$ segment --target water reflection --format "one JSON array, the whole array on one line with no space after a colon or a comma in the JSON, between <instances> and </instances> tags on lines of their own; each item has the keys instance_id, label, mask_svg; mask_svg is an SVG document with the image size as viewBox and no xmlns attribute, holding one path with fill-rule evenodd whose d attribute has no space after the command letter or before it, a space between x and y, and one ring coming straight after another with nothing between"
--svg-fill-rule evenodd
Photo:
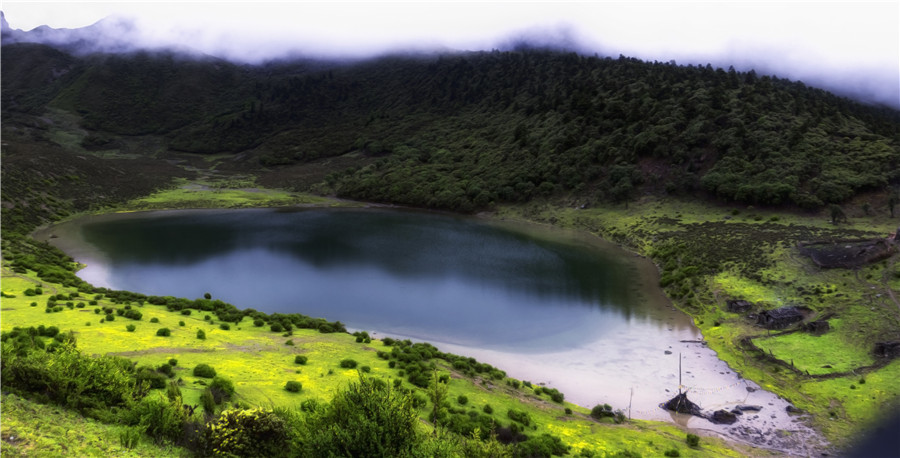
<instances>
[{"instance_id":1,"label":"water reflection","mask_svg":"<svg viewBox=\"0 0 900 458\"><path fill-rule=\"evenodd\" d=\"M598 338L616 327L647 326L658 330L665 326L638 292L647 288L630 258L612 255L562 237L554 240L469 219L420 212L316 210L289 212L256 209L224 212L172 212L85 224L82 237L103 252L109 266L108 286L154 294L197 297L208 291L227 301L269 312L297 312L344 321L349 324L458 343L521 348L571 345Z\"/></svg>"}]
</instances>

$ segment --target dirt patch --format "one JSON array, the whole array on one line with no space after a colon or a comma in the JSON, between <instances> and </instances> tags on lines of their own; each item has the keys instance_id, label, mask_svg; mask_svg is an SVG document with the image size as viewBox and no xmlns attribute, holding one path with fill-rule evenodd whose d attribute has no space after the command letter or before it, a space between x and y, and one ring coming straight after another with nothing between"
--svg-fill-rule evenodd
<instances>
[{"instance_id":1,"label":"dirt patch","mask_svg":"<svg viewBox=\"0 0 900 458\"><path fill-rule=\"evenodd\" d=\"M110 352L106 355L113 356L121 356L128 357L151 354L168 353L204 353L217 351L214 349L205 349L187 348L181 347L177 348L167 347L159 347L150 349L133 351L117 352Z\"/></svg>"}]
</instances>

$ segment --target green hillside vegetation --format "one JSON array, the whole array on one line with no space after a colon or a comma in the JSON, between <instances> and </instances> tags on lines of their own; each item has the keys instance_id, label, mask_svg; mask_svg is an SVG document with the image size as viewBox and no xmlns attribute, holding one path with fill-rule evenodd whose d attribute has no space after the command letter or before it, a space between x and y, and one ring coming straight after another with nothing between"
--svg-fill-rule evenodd
<instances>
[{"instance_id":1,"label":"green hillside vegetation","mask_svg":"<svg viewBox=\"0 0 900 458\"><path fill-rule=\"evenodd\" d=\"M369 426L401 428L392 434L410 436L387 446L392 456L469 456L467 451L491 448L520 457L554 442L576 454L629 452L651 457L672 449L692 450L685 443L685 434L675 427L652 422L591 419L590 410L553 398L554 391L507 378L503 371L466 357L444 354L427 344L371 338L366 332L345 333L341 324L295 316L267 315L249 310L238 313L215 299L189 301L110 291L98 294L39 280L35 271L18 274L3 268L3 384L6 391L73 409L100 423L42 406L32 406L13 394L4 399L3 437L22 455L52 453L76 446L72 453L153 455L160 452L159 444L178 444L168 453L210 453L215 446L240 456L257 456L264 446L267 457L296 453L319 457L316 451L339 443L311 434L336 423L360 421L337 409L336 401L364 389L368 402L395 403L372 405L373 412L388 408L386 415L413 415L407 427L389 422ZM701 447L691 452L706 456L741 456L720 439L704 438ZM232 449L213 424L239 422L245 433ZM32 422L22 416L30 409L53 413ZM490 440L492 432L505 442L518 437L518 444L506 448ZM377 446L375 438L358 437L352 441L360 447ZM365 424L350 424L344 434L357 434ZM194 407L193 415L179 415L182 405ZM72 437L73 424L91 425ZM284 436L281 442L271 442L276 429ZM359 399L341 409L361 408ZM156 330L166 327L172 332L161 336ZM129 431L135 432L137 439L125 440ZM369 457L375 449L359 449ZM435 410L436 389L440 408ZM229 416L253 416L242 420ZM192 427L197 433L184 435Z\"/></svg>"},{"instance_id":2,"label":"green hillside vegetation","mask_svg":"<svg viewBox=\"0 0 900 458\"><path fill-rule=\"evenodd\" d=\"M566 403L562 394L507 378L504 372L461 356L443 354L429 345L386 341L344 333L341 323L298 315L269 315L209 298L191 300L98 289L79 280L73 259L28 235L39 226L83 213L173 208L362 204L334 199L339 197L518 219L590 232L649 257L660 267L660 285L677 306L692 316L707 342L735 371L793 402L835 446L846 447L900 400L900 361L873 357L874 343L900 339L900 266L898 255L855 269L819 269L795 248L800 241L884 236L897 230L900 176L900 113L861 105L798 82L737 71L542 51L465 53L428 57L394 57L354 63L282 62L251 68L213 59L191 61L166 53L76 58L40 45L2 46L2 124L3 389L3 454L33 456L67 454L137 456L224 452L247 456L272 454L265 443L287 444L278 452L307 453L314 447L344 455L360 451L335 448L342 441L376 444L378 436L396 438L376 446L382 453L439 456L548 455L555 451L598 456L659 456L677 449L682 456L728 456L770 453L704 437L694 449L676 426L639 421L615 424L615 414L592 420L589 409ZM755 312L784 305L805 305L814 317L830 319L831 331L819 337L795 330L767 332L743 315L726 311L729 298L753 301ZM355 423L353 406L383 412L387 423L409 425L386 433L378 422ZM212 365L216 376L203 378L200 364Z\"/></svg>"},{"instance_id":3,"label":"green hillside vegetation","mask_svg":"<svg viewBox=\"0 0 900 458\"><path fill-rule=\"evenodd\" d=\"M345 64L323 62L275 63L260 67L241 67L213 59L192 61L167 53L74 58L48 50L36 54L34 45L11 45L4 48L4 106L9 112L38 114L53 106L77 115L84 133L80 147L90 151L122 149L121 135L157 136L166 149L204 154L243 153L222 167L242 170L261 168L263 184L302 190L313 184L282 169L352 153L371 159L329 173L321 190L352 198L469 212L504 202L522 202L538 197L565 195L581 201L629 201L646 189L669 194L705 192L719 199L750 204L790 204L810 209L845 201L862 191L880 190L900 179L900 114L890 109L864 106L805 85L771 76L703 66L681 66L621 57L614 59L547 51L461 53L434 57L395 57ZM36 68L49 68L57 78L35 77Z\"/></svg>"}]
</instances>

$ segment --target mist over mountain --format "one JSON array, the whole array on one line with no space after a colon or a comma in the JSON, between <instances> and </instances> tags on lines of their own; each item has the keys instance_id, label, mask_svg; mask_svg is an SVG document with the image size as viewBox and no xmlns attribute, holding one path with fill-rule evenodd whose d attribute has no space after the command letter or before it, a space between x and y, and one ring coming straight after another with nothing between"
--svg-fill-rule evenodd
<instances>
[{"instance_id":1,"label":"mist over mountain","mask_svg":"<svg viewBox=\"0 0 900 458\"><path fill-rule=\"evenodd\" d=\"M215 58L195 59L170 51L75 55L45 45L17 43L2 46L4 132L26 132L30 139L62 146L78 153L128 154L162 158L185 153L229 157L218 169L253 173L270 186L331 193L351 198L469 212L500 203L564 196L579 205L600 200L625 203L645 193L696 195L745 204L790 205L813 209L900 184L900 113L893 109L863 105L795 81L732 69L594 56L525 46L518 50L427 55L395 55L356 61L288 60L259 65L239 65ZM47 112L58 118L65 112L70 128L45 122Z\"/></svg>"},{"instance_id":2,"label":"mist over mountain","mask_svg":"<svg viewBox=\"0 0 900 458\"><path fill-rule=\"evenodd\" d=\"M402 53L429 54L471 51L545 49L577 52L586 56L595 55L615 57L622 54L644 60L721 67L798 80L865 103L900 108L900 63L895 59L876 63L869 57L840 62L821 55L773 42L752 44L739 37L718 47L677 47L677 36L673 36L673 46L654 49L633 47L612 37L608 41L596 33L586 33L584 26L552 21L539 25L503 28L496 34L481 33L470 39L444 38L411 34L394 37L376 27L362 27L361 19L350 15L345 21L360 24L359 30L344 40L317 34L322 30L303 31L311 26L300 18L291 35L276 27L259 30L233 22L224 28L203 29L210 24L208 19L197 18L197 24L160 23L159 18L139 20L125 15L111 16L81 28L51 28L45 25L26 31L3 27L3 43L28 42L46 44L79 56L97 53L126 53L141 50L170 50L198 57L208 55L228 60L234 63L259 65L275 60L296 59L339 60L363 60L378 56ZM895 43L866 44L866 49L897 48ZM836 36L847 25L833 24ZM793 41L812 40L799 34ZM714 24L704 24L714 31L721 27ZM383 22L384 18L373 18L369 22ZM776 33L770 29L762 35ZM856 47L860 55L866 50ZM684 29L684 34L696 34Z\"/></svg>"}]
</instances>

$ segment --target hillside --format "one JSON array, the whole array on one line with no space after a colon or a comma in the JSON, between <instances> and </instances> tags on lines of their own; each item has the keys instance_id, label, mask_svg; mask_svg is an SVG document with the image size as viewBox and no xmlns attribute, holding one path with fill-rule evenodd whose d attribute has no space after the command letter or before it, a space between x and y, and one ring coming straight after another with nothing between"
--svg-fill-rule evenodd
<instances>
[{"instance_id":1,"label":"hillside","mask_svg":"<svg viewBox=\"0 0 900 458\"><path fill-rule=\"evenodd\" d=\"M83 130L78 146L89 151L119 151L125 138L156 136L163 151L233 156L223 169L259 172L264 183L303 190L318 184L317 189L344 197L470 212L499 203L525 202L538 197L566 195L579 204L601 201L626 202L644 193L710 196L724 202L797 206L810 209L844 202L861 192L882 190L900 179L900 114L892 109L864 106L803 84L769 76L718 69L548 51L458 53L438 56L396 56L356 62L274 62L260 67L238 66L216 59L191 59L167 52L75 57L33 43L3 46L3 106L8 120L21 113L39 115L51 108L77 115L77 128ZM302 172L309 166L349 156L311 177Z\"/></svg>"},{"instance_id":2,"label":"hillside","mask_svg":"<svg viewBox=\"0 0 900 458\"><path fill-rule=\"evenodd\" d=\"M63 253L28 236L35 227L81 213L176 208L338 204L307 193L468 213L482 211L495 218L524 220L590 232L651 258L661 269L661 286L674 304L693 317L710 347L737 372L785 398L804 412L802 418L838 447L846 447L900 400L900 360L874 355L876 344L900 339L900 267L898 254L852 269L821 269L795 248L802 241L882 238L895 230L900 178L900 112L862 105L798 83L753 73L540 50L387 57L357 62L294 61L253 67L165 52L76 56L41 45L22 43L2 46L3 328L54 324L65 332L79 295L96 297L98 320L77 321L78 345L86 353L107 353L102 334L135 336L145 378L168 362L158 354L172 352L147 325L129 335L122 316L133 306L170 325L182 365L173 368L193 383L184 364L202 362L197 348L256 345L281 359L294 355L271 327L278 318L228 305L204 321L180 300L169 298L154 306L147 297L95 289L73 275L78 267ZM634 422L618 430L589 418L588 410L540 398L551 391L529 390L502 376L490 396L522 395L538 404L522 404L541 422L528 433L539 444L545 431L576 450L658 455L685 442L682 430ZM773 333L727 308L729 300L748 300L756 311L797 303L833 326L828 334L814 337L799 326ZM343 353L352 353L379 375L395 378L411 397L428 393L376 357L383 344L359 345L350 335L297 329L297 337L341 347L324 363L336 367ZM293 401L277 379L257 387L242 369L232 373L239 399L227 406L246 410L265 403L266 396ZM417 445L461 451L465 440L429 440L429 404L415 401L423 422L416 430ZM734 451L735 444L704 438L700 449L680 448L686 455L766 454L772 450ZM33 306L25 291L39 284L60 294L57 313ZM320 393L305 373L302 398L333 395L335 386L355 375L339 371ZM472 395L488 377L472 374L451 380L452 395ZM450 404L462 432L487 421L477 410ZM172 394L169 402L197 403L204 390L199 382ZM452 375L455 357L435 355L420 362ZM14 445L27 455L37 438L18 444L4 428L4 449ZM518 422L498 411L487 415L510 428ZM89 417L110 420L101 408L81 408ZM131 434L99 425L90 435ZM37 344L20 334L12 352ZM146 439L158 433L131 417ZM203 327L211 340L200 342L192 332ZM111 405L112 412L129 411L137 405ZM50 450L69 439L55 434ZM172 323L190 323L190 334ZM772 432L789 443L790 432ZM137 378L134 368L117 376Z\"/></svg>"}]
</instances>

